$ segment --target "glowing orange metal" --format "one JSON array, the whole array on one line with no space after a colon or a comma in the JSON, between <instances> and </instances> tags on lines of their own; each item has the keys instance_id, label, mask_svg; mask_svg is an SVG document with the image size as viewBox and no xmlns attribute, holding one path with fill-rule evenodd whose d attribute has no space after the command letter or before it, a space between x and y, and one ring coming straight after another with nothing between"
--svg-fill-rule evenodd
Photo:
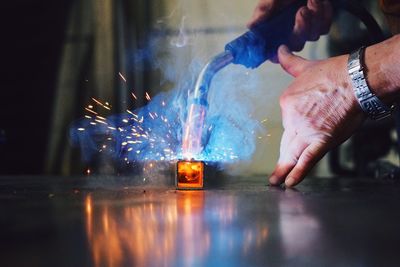
<instances>
[{"instance_id":1,"label":"glowing orange metal","mask_svg":"<svg viewBox=\"0 0 400 267\"><path fill-rule=\"evenodd\" d=\"M177 189L203 189L204 171L204 162L200 161L177 161L177 173L176 180Z\"/></svg>"}]
</instances>

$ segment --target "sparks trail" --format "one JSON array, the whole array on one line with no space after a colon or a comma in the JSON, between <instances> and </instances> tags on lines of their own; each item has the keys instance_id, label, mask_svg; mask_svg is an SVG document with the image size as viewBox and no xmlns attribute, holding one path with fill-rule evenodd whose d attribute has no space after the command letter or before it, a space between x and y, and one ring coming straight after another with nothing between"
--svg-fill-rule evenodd
<instances>
[{"instance_id":1,"label":"sparks trail","mask_svg":"<svg viewBox=\"0 0 400 267\"><path fill-rule=\"evenodd\" d=\"M150 95L146 92L145 91L145 96L148 101L151 101L151 99Z\"/></svg>"},{"instance_id":2,"label":"sparks trail","mask_svg":"<svg viewBox=\"0 0 400 267\"><path fill-rule=\"evenodd\" d=\"M91 99L97 104L102 107L108 110L111 110L111 105L110 107L108 102L104 102L106 103L104 104L98 100L92 97Z\"/></svg>"},{"instance_id":3,"label":"sparks trail","mask_svg":"<svg viewBox=\"0 0 400 267\"><path fill-rule=\"evenodd\" d=\"M121 79L126 83L127 81L123 74L120 72L118 73Z\"/></svg>"},{"instance_id":4,"label":"sparks trail","mask_svg":"<svg viewBox=\"0 0 400 267\"><path fill-rule=\"evenodd\" d=\"M179 113L172 108L169 100L157 98L155 105L149 94L146 92L146 98L151 102L145 107L136 111L126 110L126 113L116 116L107 117L100 112L103 110L111 111L111 106L106 102L104 103L95 98L92 98L94 105L89 105L84 109L89 113L84 116L89 122L89 126L95 132L101 132L108 137L99 145L97 151L100 153L107 153L118 157L127 163L150 160L155 161L172 161L182 158L181 153L181 142L180 138L181 124ZM203 155L203 160L221 162L238 159L239 157L230 146L223 145L214 147L213 151L205 150L206 155ZM206 127L210 135L215 125L211 125ZM81 126L77 131L82 131L87 130ZM224 141L224 135L220 141ZM132 92L132 96L136 95Z\"/></svg>"},{"instance_id":5,"label":"sparks trail","mask_svg":"<svg viewBox=\"0 0 400 267\"><path fill-rule=\"evenodd\" d=\"M170 161L177 158L177 138L172 135L172 131L176 125L171 125L166 117L170 116L166 112L170 111L165 100L162 100L162 110L151 111L147 108L137 111L126 110L126 113L107 117L101 113L101 109L111 110L110 106L106 101L105 103L95 98L91 98L94 103L89 105L84 109L89 113L85 115L85 119L89 122L86 128L82 127L77 128L78 131L84 131L89 127L92 133L102 133L108 137L98 144L98 153L107 153L111 155L116 155L127 163L146 160L166 161ZM151 100L150 96L146 91L146 99ZM136 97L132 91L132 96Z\"/></svg>"},{"instance_id":6,"label":"sparks trail","mask_svg":"<svg viewBox=\"0 0 400 267\"><path fill-rule=\"evenodd\" d=\"M92 157L100 153L113 163L117 162L131 166L142 166L146 163L158 161L169 162L183 158L182 151L183 128L187 113L187 90L181 89L152 96L146 91L142 97L148 102L144 107L133 109L128 109L121 114L111 115L112 107L108 102L102 101L97 98L92 98L90 103L85 108L85 117L77 123L73 133L76 143L81 145L84 158L89 161ZM202 160L207 162L232 163L242 160L249 160L254 151L255 141L259 135L257 131L257 126L267 121L258 121L248 115L247 110L243 110L234 105L226 105L226 107L212 111L204 119L204 133L202 137L205 147L196 160ZM131 92L129 97L135 105L138 98L135 92ZM229 101L230 95L225 94L222 99ZM120 71L119 76L125 82L127 80ZM214 106L210 102L210 107Z\"/></svg>"}]
</instances>

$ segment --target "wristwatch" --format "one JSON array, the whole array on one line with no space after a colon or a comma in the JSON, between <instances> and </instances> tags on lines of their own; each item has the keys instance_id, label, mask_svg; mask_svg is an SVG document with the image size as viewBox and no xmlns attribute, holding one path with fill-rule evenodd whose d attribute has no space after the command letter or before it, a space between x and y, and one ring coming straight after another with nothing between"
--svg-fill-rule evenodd
<instances>
[{"instance_id":1,"label":"wristwatch","mask_svg":"<svg viewBox=\"0 0 400 267\"><path fill-rule=\"evenodd\" d=\"M365 47L362 47L357 50L351 53L348 60L348 72L351 78L354 92L357 99L362 109L368 116L370 118L374 120L380 120L388 117L392 114L393 108L388 107L370 90L365 77L363 64L364 58Z\"/></svg>"}]
</instances>

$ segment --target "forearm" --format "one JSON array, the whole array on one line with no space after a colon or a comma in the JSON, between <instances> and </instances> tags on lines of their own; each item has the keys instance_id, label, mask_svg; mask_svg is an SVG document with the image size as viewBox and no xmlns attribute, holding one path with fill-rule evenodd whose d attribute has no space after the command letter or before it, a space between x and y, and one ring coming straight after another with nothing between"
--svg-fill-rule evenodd
<instances>
[{"instance_id":1,"label":"forearm","mask_svg":"<svg viewBox=\"0 0 400 267\"><path fill-rule=\"evenodd\" d=\"M389 105L400 99L400 34L378 44L368 47L365 52L365 63L367 79L370 89L373 92L384 102Z\"/></svg>"}]
</instances>

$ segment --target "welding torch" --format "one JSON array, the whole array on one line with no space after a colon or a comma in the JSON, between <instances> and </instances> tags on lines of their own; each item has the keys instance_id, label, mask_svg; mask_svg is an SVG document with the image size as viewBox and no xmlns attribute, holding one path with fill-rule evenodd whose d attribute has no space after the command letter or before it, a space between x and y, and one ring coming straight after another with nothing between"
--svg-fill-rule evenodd
<instances>
[{"instance_id":1,"label":"welding torch","mask_svg":"<svg viewBox=\"0 0 400 267\"><path fill-rule=\"evenodd\" d=\"M204 67L201 71L195 84L194 90L190 93L188 100L188 111L183 131L182 155L185 160L190 160L200 158L204 147L202 143L204 122L205 122L208 105L208 92L213 78L216 73L229 64L239 64L252 69L256 68L266 61L274 57L280 45L289 43L289 39L295 24L295 17L298 10L303 6L307 5L307 0L298 0L253 27L247 32L225 45L225 51L212 58ZM362 7L357 3L347 0L333 1L332 3L335 10L341 8L358 17L366 26L374 42L378 42L384 39L381 29L372 16Z\"/></svg>"}]
</instances>

